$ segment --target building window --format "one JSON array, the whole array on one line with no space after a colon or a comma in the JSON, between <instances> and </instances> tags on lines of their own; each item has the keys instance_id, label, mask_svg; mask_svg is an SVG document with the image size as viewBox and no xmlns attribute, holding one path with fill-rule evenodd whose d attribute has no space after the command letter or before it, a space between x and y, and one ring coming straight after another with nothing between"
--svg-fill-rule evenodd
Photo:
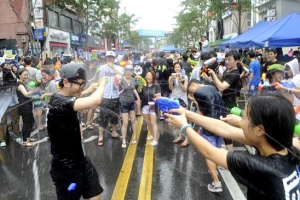
<instances>
[{"instance_id":1,"label":"building window","mask_svg":"<svg viewBox=\"0 0 300 200\"><path fill-rule=\"evenodd\" d=\"M247 13L247 27L250 28L251 28L251 12Z\"/></svg>"},{"instance_id":2,"label":"building window","mask_svg":"<svg viewBox=\"0 0 300 200\"><path fill-rule=\"evenodd\" d=\"M61 15L60 21L61 23L60 28L63 29L70 31L72 31L72 29L71 18L67 17L63 15Z\"/></svg>"},{"instance_id":3,"label":"building window","mask_svg":"<svg viewBox=\"0 0 300 200\"><path fill-rule=\"evenodd\" d=\"M59 20L58 13L50 10L48 10L49 25L50 27L54 27L58 28L59 26Z\"/></svg>"},{"instance_id":4,"label":"building window","mask_svg":"<svg viewBox=\"0 0 300 200\"><path fill-rule=\"evenodd\" d=\"M83 25L79 22L75 20L73 20L73 32L76 33L81 33L81 25Z\"/></svg>"}]
</instances>

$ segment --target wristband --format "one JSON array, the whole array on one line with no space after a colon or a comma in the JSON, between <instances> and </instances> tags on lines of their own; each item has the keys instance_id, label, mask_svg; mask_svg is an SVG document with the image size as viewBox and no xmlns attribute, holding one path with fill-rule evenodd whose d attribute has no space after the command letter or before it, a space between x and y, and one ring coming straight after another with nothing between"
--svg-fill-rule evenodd
<instances>
[{"instance_id":1,"label":"wristband","mask_svg":"<svg viewBox=\"0 0 300 200\"><path fill-rule=\"evenodd\" d=\"M189 127L193 128L192 127L190 124L186 124L184 125L180 128L180 132L181 132L183 136L186 136L186 129Z\"/></svg>"}]
</instances>

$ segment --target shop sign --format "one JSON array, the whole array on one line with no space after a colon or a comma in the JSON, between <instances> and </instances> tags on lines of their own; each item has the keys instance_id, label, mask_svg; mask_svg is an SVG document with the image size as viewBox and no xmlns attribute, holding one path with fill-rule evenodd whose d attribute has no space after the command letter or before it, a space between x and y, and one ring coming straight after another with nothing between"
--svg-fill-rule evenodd
<instances>
[{"instance_id":1,"label":"shop sign","mask_svg":"<svg viewBox=\"0 0 300 200\"><path fill-rule=\"evenodd\" d=\"M75 42L79 42L79 37L75 35L71 35L71 40Z\"/></svg>"},{"instance_id":2,"label":"shop sign","mask_svg":"<svg viewBox=\"0 0 300 200\"><path fill-rule=\"evenodd\" d=\"M34 20L35 26L35 28L38 29L43 29L44 27L43 19L36 19Z\"/></svg>"},{"instance_id":3,"label":"shop sign","mask_svg":"<svg viewBox=\"0 0 300 200\"><path fill-rule=\"evenodd\" d=\"M65 35L61 32L54 32L50 34L50 37L53 38L60 40L66 40L70 37L66 35Z\"/></svg>"},{"instance_id":4,"label":"shop sign","mask_svg":"<svg viewBox=\"0 0 300 200\"><path fill-rule=\"evenodd\" d=\"M43 29L35 29L33 33L34 33L34 39L37 40L41 40L39 41L45 40L45 30Z\"/></svg>"},{"instance_id":5,"label":"shop sign","mask_svg":"<svg viewBox=\"0 0 300 200\"><path fill-rule=\"evenodd\" d=\"M32 0L32 6L35 8L43 7L42 0Z\"/></svg>"},{"instance_id":6,"label":"shop sign","mask_svg":"<svg viewBox=\"0 0 300 200\"><path fill-rule=\"evenodd\" d=\"M43 9L37 8L35 8L34 11L34 18L36 19L43 18Z\"/></svg>"},{"instance_id":7,"label":"shop sign","mask_svg":"<svg viewBox=\"0 0 300 200\"><path fill-rule=\"evenodd\" d=\"M94 40L94 44L96 45L100 45L100 41L96 40Z\"/></svg>"}]
</instances>

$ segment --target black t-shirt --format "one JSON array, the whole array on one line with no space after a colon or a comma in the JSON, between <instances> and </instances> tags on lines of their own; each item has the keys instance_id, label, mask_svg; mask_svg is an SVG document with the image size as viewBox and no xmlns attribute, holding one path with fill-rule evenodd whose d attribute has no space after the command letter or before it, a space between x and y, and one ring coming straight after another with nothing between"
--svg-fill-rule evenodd
<instances>
[{"instance_id":1,"label":"black t-shirt","mask_svg":"<svg viewBox=\"0 0 300 200\"><path fill-rule=\"evenodd\" d=\"M84 152L81 140L81 135L79 117L78 112L73 110L74 104L77 98L73 97L66 97L59 94L54 94L49 103L49 112L47 116L48 121L47 124L47 128L49 136L51 143L51 153L53 156L53 160L62 165L74 166L78 165L80 162L85 160Z\"/></svg>"},{"instance_id":2,"label":"black t-shirt","mask_svg":"<svg viewBox=\"0 0 300 200\"><path fill-rule=\"evenodd\" d=\"M223 82L227 82L230 86L229 88L223 91L222 97L224 104L225 107L227 108L231 108L235 106L236 106L236 92L239 80L240 80L240 74L238 69L233 70L229 72L227 68L223 74L222 81Z\"/></svg>"},{"instance_id":3,"label":"black t-shirt","mask_svg":"<svg viewBox=\"0 0 300 200\"><path fill-rule=\"evenodd\" d=\"M194 96L199 106L199 107L203 114L205 116L217 119L220 119L221 114L225 114L225 110L223 106L222 98L218 91L217 91L216 87L209 85L204 85L195 91ZM215 134L212 133L204 129L203 133L210 136Z\"/></svg>"},{"instance_id":4,"label":"black t-shirt","mask_svg":"<svg viewBox=\"0 0 300 200\"><path fill-rule=\"evenodd\" d=\"M161 89L159 84L156 83L150 87L146 86L143 86L142 91L142 106L147 105L148 105L149 100L150 101L154 101L154 95L158 93L161 93Z\"/></svg>"},{"instance_id":5,"label":"black t-shirt","mask_svg":"<svg viewBox=\"0 0 300 200\"><path fill-rule=\"evenodd\" d=\"M228 153L227 158L228 169L236 180L248 187L247 198L249 200L272 200L295 199L300 199L300 187L299 178L296 171L296 166L293 164L291 164L291 154L285 155L285 156L278 154L273 154L267 157L262 156L258 155L252 155L245 152L237 152L233 151ZM294 198L291 197L295 194Z\"/></svg>"}]
</instances>

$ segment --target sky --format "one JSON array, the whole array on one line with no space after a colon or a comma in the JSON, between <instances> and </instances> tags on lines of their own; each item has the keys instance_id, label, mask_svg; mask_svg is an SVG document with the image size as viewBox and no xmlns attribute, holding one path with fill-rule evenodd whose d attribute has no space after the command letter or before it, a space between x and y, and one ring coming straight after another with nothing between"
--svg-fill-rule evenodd
<instances>
[{"instance_id":1,"label":"sky","mask_svg":"<svg viewBox=\"0 0 300 200\"><path fill-rule=\"evenodd\" d=\"M176 24L176 20L174 18L177 14L175 13L181 10L179 6L181 1L182 0L121 0L121 4L120 6L119 13L121 14L125 12L129 15L134 14L139 21L134 28L135 30L142 29L156 30L173 31L173 24Z\"/></svg>"}]
</instances>

